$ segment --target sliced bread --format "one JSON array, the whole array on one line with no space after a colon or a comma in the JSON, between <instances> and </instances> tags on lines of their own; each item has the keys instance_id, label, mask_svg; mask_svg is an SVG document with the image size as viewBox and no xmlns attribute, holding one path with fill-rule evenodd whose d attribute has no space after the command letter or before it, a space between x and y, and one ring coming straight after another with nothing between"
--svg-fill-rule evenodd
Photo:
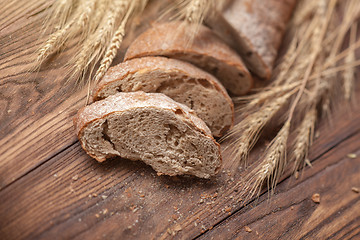
<instances>
[{"instance_id":1,"label":"sliced bread","mask_svg":"<svg viewBox=\"0 0 360 240\"><path fill-rule=\"evenodd\" d=\"M253 87L253 81L251 76L238 54L224 43L218 36L205 26L201 26L197 34L191 43L189 43L190 36L185 25L178 22L170 22L156 25L143 33L135 39L126 52L125 59L126 60L147 56L165 56L182 60L189 62L209 72L222 82L222 83L232 94L241 95L246 93Z\"/></svg>"},{"instance_id":2,"label":"sliced bread","mask_svg":"<svg viewBox=\"0 0 360 240\"><path fill-rule=\"evenodd\" d=\"M200 118L205 121L214 136L220 137L228 130L232 127L234 119L234 107L231 99L224 88L216 78L191 64L178 60L161 57L143 57L126 61L109 69L103 79L98 83L93 92L93 100L97 101L119 92L131 92L138 91L163 93L179 103L182 103L193 109Z\"/></svg>"},{"instance_id":3,"label":"sliced bread","mask_svg":"<svg viewBox=\"0 0 360 240\"><path fill-rule=\"evenodd\" d=\"M118 156L133 160L141 160L155 169L159 174L174 175L190 174L202 178L208 178L216 174L220 167L221 163L220 145L214 139L205 123L190 109L184 105L176 102L163 94L157 93L133 92L129 93L118 93L107 98L96 102L81 109L73 121L82 147L90 156L101 162L108 158Z\"/></svg>"},{"instance_id":4,"label":"sliced bread","mask_svg":"<svg viewBox=\"0 0 360 240\"><path fill-rule=\"evenodd\" d=\"M289 20L297 0L234 0L225 6L223 11L215 14L207 20L207 24L232 47L238 51L249 69L261 78L269 79L271 75L275 59L277 55L288 20Z\"/></svg>"}]
</instances>

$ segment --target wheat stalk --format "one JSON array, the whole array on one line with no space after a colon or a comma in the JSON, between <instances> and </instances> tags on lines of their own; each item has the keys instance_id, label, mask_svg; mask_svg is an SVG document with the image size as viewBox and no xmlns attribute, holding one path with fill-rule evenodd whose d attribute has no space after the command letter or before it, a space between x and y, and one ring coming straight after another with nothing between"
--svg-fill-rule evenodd
<instances>
[{"instance_id":1,"label":"wheat stalk","mask_svg":"<svg viewBox=\"0 0 360 240\"><path fill-rule=\"evenodd\" d=\"M349 68L343 72L344 90L344 95L346 100L350 100L351 96L352 96L352 92L354 84L354 77L355 75L354 68ZM357 28L357 23L354 23L351 28L349 45L355 44L356 40ZM355 61L355 54L354 52L350 52L346 57L345 59L345 63L348 64Z\"/></svg>"},{"instance_id":2,"label":"wheat stalk","mask_svg":"<svg viewBox=\"0 0 360 240\"><path fill-rule=\"evenodd\" d=\"M271 87L262 89L258 93L246 96L237 97L233 98L234 103L237 103L246 102L246 103L245 107L241 107L236 109L236 111L245 112L249 112L262 104L275 97L288 92L294 89L300 85L300 81L296 82L293 82L293 83L276 86Z\"/></svg>"},{"instance_id":3,"label":"wheat stalk","mask_svg":"<svg viewBox=\"0 0 360 240\"><path fill-rule=\"evenodd\" d=\"M297 136L295 140L293 152L292 150L292 161L294 161L294 172L298 171L304 164L308 156L308 151L310 146L311 146L314 134L315 125L317 118L317 111L315 106L312 106L310 110L306 113L304 118L297 130Z\"/></svg>"}]
</instances>

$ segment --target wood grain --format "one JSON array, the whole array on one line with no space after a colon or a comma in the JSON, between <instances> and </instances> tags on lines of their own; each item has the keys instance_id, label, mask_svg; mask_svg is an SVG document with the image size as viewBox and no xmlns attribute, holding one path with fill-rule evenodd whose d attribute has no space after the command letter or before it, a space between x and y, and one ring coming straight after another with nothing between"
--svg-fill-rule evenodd
<instances>
[{"instance_id":1,"label":"wood grain","mask_svg":"<svg viewBox=\"0 0 360 240\"><path fill-rule=\"evenodd\" d=\"M0 4L4 13L0 17L0 197L0 239L146 239L152 238L161 239L218 238L224 236L231 238L295 238L302 237L308 239L320 237L349 238L359 233L359 215L354 213L358 204L358 195L348 192L348 186L358 183L359 159L348 159L343 156L352 151L359 152L360 106L354 106L351 116L345 107L334 113L332 126L323 121L319 127L320 138L316 139L309 157L315 162L313 169L306 169L301 180L295 181L286 173L277 189L277 193L268 203L266 193L244 209L240 201L239 184L243 172L234 167L234 161L225 154L223 171L215 178L208 180L201 180L189 177L158 177L151 168L139 162L117 159L100 164L87 156L81 148L73 132L72 119L75 113L85 102L86 90L77 91L66 85L62 66L74 53L72 49L65 51L64 55L45 65L38 74L26 73L34 58L32 54L39 46L41 39L39 33L42 20L51 1L15 1ZM323 199L319 206L312 203L308 198L315 191L319 191ZM264 147L257 147L251 159L257 159ZM247 224L255 230L249 234L242 230ZM114 62L121 61L121 53ZM360 101L358 88L356 102Z\"/></svg>"}]
</instances>

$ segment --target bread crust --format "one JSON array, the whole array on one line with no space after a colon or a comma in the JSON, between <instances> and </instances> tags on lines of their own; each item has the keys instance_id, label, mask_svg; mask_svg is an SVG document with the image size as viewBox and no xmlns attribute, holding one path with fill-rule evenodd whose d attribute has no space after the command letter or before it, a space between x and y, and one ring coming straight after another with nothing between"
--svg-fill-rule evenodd
<instances>
[{"instance_id":1,"label":"bread crust","mask_svg":"<svg viewBox=\"0 0 360 240\"><path fill-rule=\"evenodd\" d=\"M175 113L179 109L183 112L187 119L197 128L207 136L213 138L210 130L202 120L198 118L193 110L184 105L174 101L165 95L160 93L147 93L140 91L137 92L121 93L109 97L101 101L98 101L80 109L74 119L75 130L78 136L82 129L91 122L104 117L114 112L122 112L137 108L147 108L151 107L155 108L171 110Z\"/></svg>"},{"instance_id":2,"label":"bread crust","mask_svg":"<svg viewBox=\"0 0 360 240\"><path fill-rule=\"evenodd\" d=\"M247 93L253 87L253 80L249 72L238 54L228 46L208 28L202 25L191 44L189 42L189 36L184 25L179 22L169 22L167 23L157 24L140 35L135 40L129 47L125 55L125 60L147 56L164 56L189 61L186 59L182 58L183 55L200 57L205 57L219 63L221 63L240 72L242 76L232 80L234 85L240 85L241 81L247 81L241 84L242 89L236 89L226 86L224 80L215 75L223 84L228 90L235 94L240 95ZM207 69L194 62L190 62L201 68Z\"/></svg>"},{"instance_id":3,"label":"bread crust","mask_svg":"<svg viewBox=\"0 0 360 240\"><path fill-rule=\"evenodd\" d=\"M208 73L186 62L174 59L163 57L155 56L146 57L136 58L123 62L117 65L110 68L101 80L95 87L93 91L93 101L99 100L99 92L107 85L114 82L124 78L129 75L140 71L155 70L161 69L165 72L178 71L183 72L187 75L192 76L199 79L205 79L211 83L226 99L229 103L233 103L231 99L228 95L225 88L223 86L215 77Z\"/></svg>"},{"instance_id":4,"label":"bread crust","mask_svg":"<svg viewBox=\"0 0 360 240\"><path fill-rule=\"evenodd\" d=\"M273 65L277 55L286 27L296 3L296 0L233 0L226 7L222 12L216 13L213 17L208 19L207 22L215 32L216 32L231 46L238 51L249 69L260 77L267 79L271 77Z\"/></svg>"},{"instance_id":5,"label":"bread crust","mask_svg":"<svg viewBox=\"0 0 360 240\"><path fill-rule=\"evenodd\" d=\"M214 134L219 137L225 132L233 126L234 120L234 106L232 101L225 89L217 79L208 73L188 63L179 60L162 57L143 57L129 60L110 68L101 81L96 86L93 92L93 99L95 102L104 98L101 94L102 91L112 84L122 80L129 76L129 75L146 73L152 71L161 70L162 72L170 74L175 73L180 73L191 78L206 80L226 100L231 109L231 124L226 129L222 129L221 133ZM152 87L149 92L154 92L157 90L157 86L151 84L152 78L146 83ZM137 90L142 91L140 83Z\"/></svg>"}]
</instances>

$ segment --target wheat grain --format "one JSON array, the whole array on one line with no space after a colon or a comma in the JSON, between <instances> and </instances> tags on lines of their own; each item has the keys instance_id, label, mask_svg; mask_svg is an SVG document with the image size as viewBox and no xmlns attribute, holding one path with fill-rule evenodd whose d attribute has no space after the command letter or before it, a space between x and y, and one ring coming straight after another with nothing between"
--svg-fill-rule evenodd
<instances>
[{"instance_id":1,"label":"wheat grain","mask_svg":"<svg viewBox=\"0 0 360 240\"><path fill-rule=\"evenodd\" d=\"M188 4L184 9L185 13L185 20L187 31L187 45L191 44L195 37L200 27L204 20L205 16L207 16L209 12L210 8L211 10L215 2L212 0L190 0Z\"/></svg>"},{"instance_id":2,"label":"wheat grain","mask_svg":"<svg viewBox=\"0 0 360 240\"><path fill-rule=\"evenodd\" d=\"M97 71L95 75L95 83L99 81L105 74L116 55L118 49L119 49L125 35L125 21L123 21L119 28L115 33L111 41L110 45L106 51L105 55L100 64L100 66Z\"/></svg>"},{"instance_id":3,"label":"wheat grain","mask_svg":"<svg viewBox=\"0 0 360 240\"><path fill-rule=\"evenodd\" d=\"M94 33L98 28L101 23L103 23L103 21L106 16L106 14L105 14L108 10L109 6L113 6L112 1L113 0L103 0L99 1L96 1L95 8L96 10L91 18L91 19L89 22L89 31L90 33Z\"/></svg>"},{"instance_id":4,"label":"wheat grain","mask_svg":"<svg viewBox=\"0 0 360 240\"><path fill-rule=\"evenodd\" d=\"M334 9L337 2L337 0L331 0L327 6L326 1L327 0L323 0L318 2L317 15L315 16L320 17L320 24L315 29L311 40L312 40L310 48L311 50L309 54L309 63L304 74L304 75L300 89L290 108L289 113L289 117L290 121L292 120L295 110L305 90L312 71L314 67L316 59L321 51L321 44L326 35L326 32Z\"/></svg>"},{"instance_id":5,"label":"wheat grain","mask_svg":"<svg viewBox=\"0 0 360 240\"><path fill-rule=\"evenodd\" d=\"M280 70L278 74L272 84L277 86L281 84L285 85L297 80L302 74L305 70L307 66L308 61L302 61L303 58L308 57L307 54L309 50L309 45L308 43L312 37L314 31L318 26L319 18L312 18L308 24L304 23L304 25L297 26L293 23L289 26L297 30L294 37L294 41L293 45L285 55L285 59L279 65Z\"/></svg>"},{"instance_id":6,"label":"wheat grain","mask_svg":"<svg viewBox=\"0 0 360 240\"><path fill-rule=\"evenodd\" d=\"M294 171L296 171L309 161L307 157L309 148L312 144L313 136L318 113L316 106L320 106L322 114L329 114L335 98L333 92L338 89L337 85L340 81L335 75L340 71L354 71L349 69L360 64L356 59L347 56L360 46L360 42L354 40L354 32L349 48L340 53L337 49L338 42L342 43L346 33L344 26L338 27L331 25L336 17L334 11L337 0L326 1L326 0L317 1L303 0L300 6L308 4L317 4L313 9L309 8L298 16L298 19L291 23L293 38L288 49L278 67L274 81L269 88L265 88L252 96L235 99L235 102L245 102L245 107L241 108L245 117L241 122L234 127L229 136L236 137L228 144L238 161L244 160L257 140L260 132L264 127L264 123L269 121L273 116L270 111L266 114L265 108L288 94L297 92L296 97L292 102L287 117L287 121L278 133L266 151L264 160L257 164L246 177L243 186L245 198L249 199L259 192L261 186L267 178L269 188L273 188L278 180L281 173L286 164L286 154L283 154L286 148L291 123L294 118L301 120L300 124L296 129L296 134L291 158L294 163ZM350 11L349 7L354 0L349 0L345 9L345 25L353 24L356 20L357 10ZM341 66L339 60L348 58ZM329 37L334 39L337 41L329 41ZM279 111L275 107L274 112ZM335 38L334 32L338 33Z\"/></svg>"}]
</instances>

